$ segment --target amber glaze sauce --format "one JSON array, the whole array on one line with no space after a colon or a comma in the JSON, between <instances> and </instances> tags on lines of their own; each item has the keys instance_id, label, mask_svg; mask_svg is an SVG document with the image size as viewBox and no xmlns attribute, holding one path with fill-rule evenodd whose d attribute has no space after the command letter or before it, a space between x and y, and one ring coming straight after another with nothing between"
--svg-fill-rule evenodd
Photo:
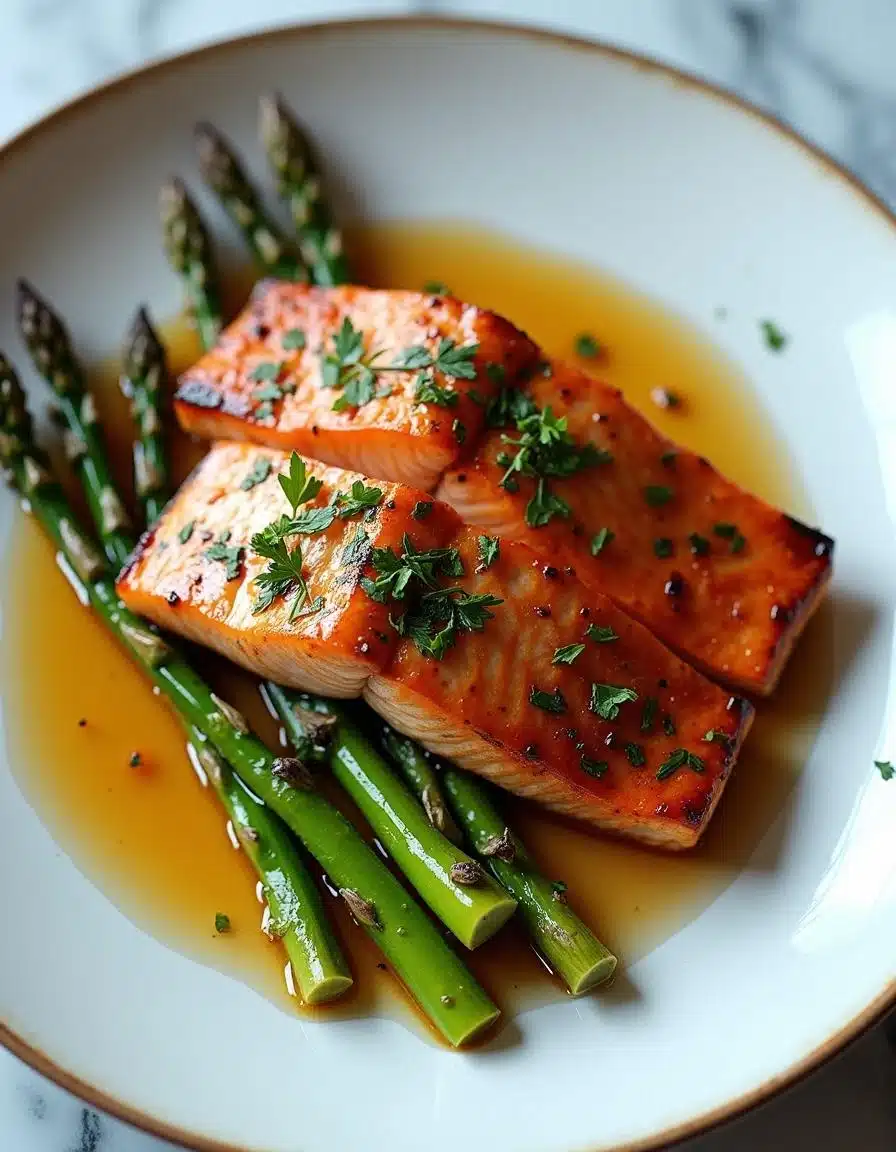
<instances>
[{"instance_id":1,"label":"amber glaze sauce","mask_svg":"<svg viewBox=\"0 0 896 1152\"><path fill-rule=\"evenodd\" d=\"M289 1010L306 1010L287 997L282 950L262 936L254 875L227 835L222 812L194 775L184 755L182 729L100 625L75 601L38 527L23 517L2 598L2 677L11 756L20 784L65 852L130 918L170 946L248 983ZM590 367L613 382L668 435L708 456L728 476L796 515L812 516L777 438L747 384L707 341L655 304L595 271L466 226L389 224L356 230L349 238L357 280L386 287L422 287L426 281L441 280L458 296L505 313L554 354L571 355L577 334L591 332L606 350ZM786 802L808 754L827 697L832 637L830 612L824 606L806 633L773 701L764 703L725 797L703 842L696 851L672 857L597 837L517 801L508 801L508 816L550 876L567 882L572 904L629 966L698 915L731 883ZM471 955L470 964L508 1014L564 995L515 929ZM410 1021L412 1014L367 940L331 901L356 974L356 990L334 1011L351 1014L388 1010ZM92 376L117 473L129 491L131 427L113 370ZM275 747L279 730L265 711L250 678L201 655L203 668ZM165 331L175 372L195 358L197 346L188 325L179 320ZM172 436L178 478L203 450ZM683 398L682 409L663 412L649 398L656 387L671 388ZM214 933L215 913L227 912L233 928L226 936ZM130 767L131 753L140 753L141 765ZM706 329L725 321L708 315Z\"/></svg>"}]
</instances>

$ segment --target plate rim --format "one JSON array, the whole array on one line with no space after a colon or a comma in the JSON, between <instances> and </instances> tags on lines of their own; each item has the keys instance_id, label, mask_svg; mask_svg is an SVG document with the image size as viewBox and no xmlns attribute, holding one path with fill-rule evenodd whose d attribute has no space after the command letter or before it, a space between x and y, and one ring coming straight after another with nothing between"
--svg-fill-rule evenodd
<instances>
[{"instance_id":1,"label":"plate rim","mask_svg":"<svg viewBox=\"0 0 896 1152\"><path fill-rule=\"evenodd\" d=\"M437 15L395 15L283 23L255 32L218 40L120 72L61 104L12 136L0 149L0 163L7 162L39 135L104 99L116 95L134 82L188 65L198 59L242 50L245 46L297 38L310 39L337 29L386 29L398 27L427 30L481 32L498 39L511 36L612 60L640 71L657 74L682 87L729 106L803 152L829 176L833 176L866 208L877 214L896 236L896 213L857 176L827 152L773 114L754 105L726 87L651 56L591 38L512 22ZM672 1147L727 1124L803 1081L878 1024L896 1004L896 982L893 978L854 1017L784 1070L723 1104L643 1138L617 1146L615 1152L649 1152ZM178 1127L109 1094L59 1064L0 1020L0 1045L28 1067L97 1110L161 1140L176 1143L193 1152L262 1152Z\"/></svg>"}]
</instances>

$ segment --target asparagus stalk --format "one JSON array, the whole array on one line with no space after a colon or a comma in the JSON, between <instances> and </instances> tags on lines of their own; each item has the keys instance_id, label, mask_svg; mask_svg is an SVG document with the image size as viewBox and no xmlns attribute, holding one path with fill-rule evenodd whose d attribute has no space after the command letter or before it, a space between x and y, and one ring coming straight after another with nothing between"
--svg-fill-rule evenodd
<instances>
[{"instance_id":1,"label":"asparagus stalk","mask_svg":"<svg viewBox=\"0 0 896 1152\"><path fill-rule=\"evenodd\" d=\"M334 225L326 198L323 194L320 168L310 140L277 94L261 97L259 108L259 133L276 180L279 193L289 207L298 239L301 254L315 284L326 286L339 285L349 279L348 263L344 255L342 233Z\"/></svg>"},{"instance_id":2,"label":"asparagus stalk","mask_svg":"<svg viewBox=\"0 0 896 1152\"><path fill-rule=\"evenodd\" d=\"M258 264L269 274L284 279L303 281L308 279L306 267L289 246L278 227L266 213L259 198L233 148L215 128L207 123L199 123L195 129L194 138L201 171L203 176L240 232Z\"/></svg>"},{"instance_id":3,"label":"asparagus stalk","mask_svg":"<svg viewBox=\"0 0 896 1152\"><path fill-rule=\"evenodd\" d=\"M201 218L183 183L176 178L164 183L160 191L159 205L166 253L171 266L181 279L189 309L194 319L203 347L210 348L215 344L222 326L221 304L209 237Z\"/></svg>"},{"instance_id":4,"label":"asparagus stalk","mask_svg":"<svg viewBox=\"0 0 896 1152\"><path fill-rule=\"evenodd\" d=\"M130 401L132 413L138 433L133 446L135 489L143 508L147 525L152 525L161 513L168 495L169 475L165 447L161 406L161 389L167 374L165 351L151 323L145 307L137 311L128 336L123 356L124 370L121 379L122 391Z\"/></svg>"},{"instance_id":5,"label":"asparagus stalk","mask_svg":"<svg viewBox=\"0 0 896 1152\"><path fill-rule=\"evenodd\" d=\"M554 971L562 978L572 995L578 996L609 979L615 971L617 960L568 906L564 894L540 873L523 845L509 830L491 798L489 789L475 778L452 767L444 766L440 773L446 796L473 849L487 864L497 879L519 902L520 912L533 943ZM414 741L390 731L386 739L390 755L417 762L418 771L431 762Z\"/></svg>"},{"instance_id":6,"label":"asparagus stalk","mask_svg":"<svg viewBox=\"0 0 896 1152\"><path fill-rule=\"evenodd\" d=\"M250 730L238 712L215 696L201 678L145 622L121 605L104 557L77 525L60 486L36 448L22 388L7 362L0 357L0 462L82 585L91 606L175 708L184 722L199 729L222 757L231 764L245 785L285 822L327 873L358 921L376 943L432 1022L452 1045L462 1045L493 1023L500 1013L425 914L340 812L312 789L307 771L299 761L276 757Z\"/></svg>"},{"instance_id":7,"label":"asparagus stalk","mask_svg":"<svg viewBox=\"0 0 896 1152\"><path fill-rule=\"evenodd\" d=\"M463 843L462 835L445 801L437 772L430 760L421 754L417 745L385 725L381 737L384 749L404 778L405 782L421 803L430 823L454 843L459 845Z\"/></svg>"},{"instance_id":8,"label":"asparagus stalk","mask_svg":"<svg viewBox=\"0 0 896 1152\"><path fill-rule=\"evenodd\" d=\"M330 744L330 765L337 780L354 800L386 850L431 909L468 948L476 948L501 928L515 911L517 905L467 854L449 842L426 818L419 804L369 743L345 706L314 696L279 689L270 695L289 736L299 741L308 737L294 704L338 718Z\"/></svg>"}]
</instances>

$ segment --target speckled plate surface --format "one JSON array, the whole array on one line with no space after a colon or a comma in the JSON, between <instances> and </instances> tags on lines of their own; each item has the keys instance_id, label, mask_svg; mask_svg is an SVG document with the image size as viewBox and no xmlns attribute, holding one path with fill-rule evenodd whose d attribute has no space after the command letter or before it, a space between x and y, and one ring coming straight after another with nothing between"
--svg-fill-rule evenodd
<instances>
[{"instance_id":1,"label":"speckled plate surface","mask_svg":"<svg viewBox=\"0 0 896 1152\"><path fill-rule=\"evenodd\" d=\"M614 271L701 326L723 300L731 318L717 338L754 382L804 481L820 523L839 541L832 595L831 696L814 746L793 793L739 877L702 915L635 965L610 995L531 1010L486 1048L461 1056L434 1047L389 1018L300 1024L250 990L171 951L133 926L61 853L15 784L4 742L0 746L0 1036L14 1051L104 1107L196 1147L316 1152L341 1148L483 1152L548 1152L652 1146L738 1111L838 1048L893 1000L896 963L896 789L873 770L873 758L895 758L893 661L896 386L896 222L845 175L777 126L695 81L606 49L524 32L461 24L375 22L293 30L214 48L127 78L52 117L6 148L0 168L0 346L25 363L12 323L12 283L21 272L62 300L82 348L101 352L124 327L138 294L161 316L176 311L178 299L158 245L154 191L170 170L192 170L189 126L210 113L248 151L253 143L255 96L276 85L313 125L331 165L341 210L350 215L471 219ZM791 337L787 358L769 358L756 336L757 316L779 317ZM8 563L15 503L0 496L0 565Z\"/></svg>"}]
</instances>

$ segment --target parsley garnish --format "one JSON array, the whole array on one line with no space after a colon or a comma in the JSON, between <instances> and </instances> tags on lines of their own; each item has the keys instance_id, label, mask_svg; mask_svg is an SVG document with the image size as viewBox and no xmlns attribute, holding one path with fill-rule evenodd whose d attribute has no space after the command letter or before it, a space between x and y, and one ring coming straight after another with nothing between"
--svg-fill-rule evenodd
<instances>
[{"instance_id":1,"label":"parsley garnish","mask_svg":"<svg viewBox=\"0 0 896 1152\"><path fill-rule=\"evenodd\" d=\"M705 734L703 738L706 743L718 743L724 745L730 744L730 738L726 733L714 729L710 729Z\"/></svg>"},{"instance_id":2,"label":"parsley garnish","mask_svg":"<svg viewBox=\"0 0 896 1152\"><path fill-rule=\"evenodd\" d=\"M682 767L688 767L696 773L702 773L705 769L704 760L687 750L679 748L672 752L659 768L656 774L657 780L664 780L673 775Z\"/></svg>"},{"instance_id":3,"label":"parsley garnish","mask_svg":"<svg viewBox=\"0 0 896 1152\"><path fill-rule=\"evenodd\" d=\"M671 716L667 714L663 716L662 725L664 733L668 736L672 736L676 734L676 726Z\"/></svg>"},{"instance_id":4,"label":"parsley garnish","mask_svg":"<svg viewBox=\"0 0 896 1152\"><path fill-rule=\"evenodd\" d=\"M582 333L575 339L575 350L577 355L582 358L589 359L597 358L602 353L602 347L592 334Z\"/></svg>"},{"instance_id":5,"label":"parsley garnish","mask_svg":"<svg viewBox=\"0 0 896 1152\"><path fill-rule=\"evenodd\" d=\"M376 362L384 353L374 353L365 358L363 333L355 328L347 315L333 340L333 350L324 356L322 364L322 386L326 388L341 389L343 394L332 404L333 411L342 411L350 407L360 407L376 397L388 395L391 390L388 385L377 388L376 382L377 373L397 369L397 365L390 366L380 365Z\"/></svg>"},{"instance_id":6,"label":"parsley garnish","mask_svg":"<svg viewBox=\"0 0 896 1152\"><path fill-rule=\"evenodd\" d=\"M273 417L273 407L271 401L264 401L255 408L253 415L256 420L264 420Z\"/></svg>"},{"instance_id":7,"label":"parsley garnish","mask_svg":"<svg viewBox=\"0 0 896 1152\"><path fill-rule=\"evenodd\" d=\"M304 460L297 453L293 452L290 457L288 473L278 475L278 481L290 505L293 516L298 506L311 500L318 494L322 486L322 481L309 474Z\"/></svg>"},{"instance_id":8,"label":"parsley garnish","mask_svg":"<svg viewBox=\"0 0 896 1152\"><path fill-rule=\"evenodd\" d=\"M463 445L466 439L467 431L466 427L459 419L455 419L452 424L452 432L458 444Z\"/></svg>"},{"instance_id":9,"label":"parsley garnish","mask_svg":"<svg viewBox=\"0 0 896 1152\"><path fill-rule=\"evenodd\" d=\"M503 364L491 361L486 364L486 374L490 380L498 384L502 384L506 377L506 370Z\"/></svg>"},{"instance_id":10,"label":"parsley garnish","mask_svg":"<svg viewBox=\"0 0 896 1152\"><path fill-rule=\"evenodd\" d=\"M369 551L369 539L362 526L358 524L354 536L344 549L340 558L341 566L346 567L360 565L366 562Z\"/></svg>"},{"instance_id":11,"label":"parsley garnish","mask_svg":"<svg viewBox=\"0 0 896 1152\"><path fill-rule=\"evenodd\" d=\"M674 466L678 454L673 450L667 450L662 453L660 457L660 461L663 466L668 468Z\"/></svg>"},{"instance_id":12,"label":"parsley garnish","mask_svg":"<svg viewBox=\"0 0 896 1152\"><path fill-rule=\"evenodd\" d=\"M660 507L670 502L673 498L674 494L672 489L667 486L661 485L649 485L644 488L644 497L649 506L654 507Z\"/></svg>"},{"instance_id":13,"label":"parsley garnish","mask_svg":"<svg viewBox=\"0 0 896 1152\"><path fill-rule=\"evenodd\" d=\"M241 572L244 550L243 546L228 547L225 541L217 541L204 551L204 555L210 560L223 562L226 566L225 576L228 582L238 578Z\"/></svg>"},{"instance_id":14,"label":"parsley garnish","mask_svg":"<svg viewBox=\"0 0 896 1152\"><path fill-rule=\"evenodd\" d=\"M249 491L266 480L270 474L272 465L270 459L264 456L260 456L256 458L252 467L240 484L240 488L245 491Z\"/></svg>"},{"instance_id":15,"label":"parsley garnish","mask_svg":"<svg viewBox=\"0 0 896 1152\"><path fill-rule=\"evenodd\" d=\"M690 545L692 554L696 556L703 556L708 554L710 550L710 541L697 533L691 533L688 538Z\"/></svg>"},{"instance_id":16,"label":"parsley garnish","mask_svg":"<svg viewBox=\"0 0 896 1152\"><path fill-rule=\"evenodd\" d=\"M788 337L778 326L775 322L769 319L760 321L760 328L763 334L767 347L774 352L778 352L782 350L788 342Z\"/></svg>"},{"instance_id":17,"label":"parsley garnish","mask_svg":"<svg viewBox=\"0 0 896 1152\"><path fill-rule=\"evenodd\" d=\"M653 549L654 553L657 558L667 558L673 555L674 551L674 543L672 539L668 538L656 538L653 543Z\"/></svg>"},{"instance_id":18,"label":"parsley garnish","mask_svg":"<svg viewBox=\"0 0 896 1152\"><path fill-rule=\"evenodd\" d=\"M714 524L712 530L714 534L722 538L730 540L738 534L738 529L736 524L724 522L719 522Z\"/></svg>"},{"instance_id":19,"label":"parsley garnish","mask_svg":"<svg viewBox=\"0 0 896 1152\"><path fill-rule=\"evenodd\" d=\"M272 381L277 380L284 366L281 362L266 361L258 363L249 375L250 380L259 382Z\"/></svg>"},{"instance_id":20,"label":"parsley garnish","mask_svg":"<svg viewBox=\"0 0 896 1152\"><path fill-rule=\"evenodd\" d=\"M455 407L459 402L460 394L452 389L443 387L437 383L434 377L421 373L417 378L414 399L417 404L431 403L443 407Z\"/></svg>"},{"instance_id":21,"label":"parsley garnish","mask_svg":"<svg viewBox=\"0 0 896 1152\"><path fill-rule=\"evenodd\" d=\"M390 547L373 549L372 560L378 576L373 580L366 578L362 584L369 597L382 604L389 600L403 600L407 590L414 587L413 580L425 588L435 588L438 575L458 576L463 574L463 565L457 549L442 548L418 552L406 533L402 540L402 548L400 556Z\"/></svg>"},{"instance_id":22,"label":"parsley garnish","mask_svg":"<svg viewBox=\"0 0 896 1152\"><path fill-rule=\"evenodd\" d=\"M321 530L310 526L307 514L297 519L297 508L317 496L323 483L308 472L305 462L294 451L290 458L288 473L278 475L278 481L290 505L292 519L284 515L251 538L251 546L256 553L269 561L268 567L254 579L261 590L253 608L255 614L262 612L278 597L293 598L288 621L293 621L307 599L308 591L302 572L302 550L299 544L290 552L285 537L296 532ZM322 515L317 522L328 514L330 524L335 515L331 508L308 510ZM322 607L322 599L317 597L312 606Z\"/></svg>"},{"instance_id":23,"label":"parsley garnish","mask_svg":"<svg viewBox=\"0 0 896 1152\"><path fill-rule=\"evenodd\" d=\"M578 445L569 432L567 417L554 417L550 407L540 410L529 401L524 404L507 400L503 406L515 419L518 439L503 433L501 441L516 452L501 451L496 462L506 469L499 485L512 492L517 490L519 474L537 478L536 489L526 508L526 522L533 527L545 526L554 516L569 517L570 506L548 488L547 479L554 477L569 477L584 469L610 462L612 454L589 443Z\"/></svg>"},{"instance_id":24,"label":"parsley garnish","mask_svg":"<svg viewBox=\"0 0 896 1152\"><path fill-rule=\"evenodd\" d=\"M599 779L605 774L609 766L607 761L600 761L592 759L583 754L580 760L580 767L588 775Z\"/></svg>"},{"instance_id":25,"label":"parsley garnish","mask_svg":"<svg viewBox=\"0 0 896 1152\"><path fill-rule=\"evenodd\" d=\"M592 624L588 624L585 635L597 643L608 643L619 639L618 635L611 626L603 626Z\"/></svg>"},{"instance_id":26,"label":"parsley garnish","mask_svg":"<svg viewBox=\"0 0 896 1152\"><path fill-rule=\"evenodd\" d=\"M487 570L499 558L500 552L500 541L496 538L492 538L481 534L477 539L477 545L480 562L475 571L480 572Z\"/></svg>"},{"instance_id":27,"label":"parsley garnish","mask_svg":"<svg viewBox=\"0 0 896 1152\"><path fill-rule=\"evenodd\" d=\"M896 770L890 761L881 761L875 760L874 763L884 781L888 781L896 775Z\"/></svg>"},{"instance_id":28,"label":"parsley garnish","mask_svg":"<svg viewBox=\"0 0 896 1152\"><path fill-rule=\"evenodd\" d=\"M181 544L184 545L189 541L193 533L195 526L195 520L191 520L182 527L178 534L178 539Z\"/></svg>"},{"instance_id":29,"label":"parsley garnish","mask_svg":"<svg viewBox=\"0 0 896 1152\"><path fill-rule=\"evenodd\" d=\"M658 703L656 698L648 696L644 701L640 726L641 731L645 732L649 732L653 726Z\"/></svg>"},{"instance_id":30,"label":"parsley garnish","mask_svg":"<svg viewBox=\"0 0 896 1152\"><path fill-rule=\"evenodd\" d=\"M414 506L411 513L412 517L417 520L422 520L429 516L433 507L432 501L417 501Z\"/></svg>"},{"instance_id":31,"label":"parsley garnish","mask_svg":"<svg viewBox=\"0 0 896 1152\"><path fill-rule=\"evenodd\" d=\"M624 703L636 701L639 697L633 689L606 684L593 683L592 686L589 706L591 711L603 719L609 721L614 720L618 717L620 708Z\"/></svg>"},{"instance_id":32,"label":"parsley garnish","mask_svg":"<svg viewBox=\"0 0 896 1152\"><path fill-rule=\"evenodd\" d=\"M282 348L287 351L300 350L306 348L306 335L301 329L293 328L284 333L282 341Z\"/></svg>"},{"instance_id":33,"label":"parsley garnish","mask_svg":"<svg viewBox=\"0 0 896 1152\"><path fill-rule=\"evenodd\" d=\"M288 534L302 534L307 535L319 533L329 528L337 516L337 509L332 505L309 508L292 519Z\"/></svg>"},{"instance_id":34,"label":"parsley garnish","mask_svg":"<svg viewBox=\"0 0 896 1152\"><path fill-rule=\"evenodd\" d=\"M215 930L219 933L225 933L229 931L231 926L231 922L228 915L218 912L215 916Z\"/></svg>"},{"instance_id":35,"label":"parsley garnish","mask_svg":"<svg viewBox=\"0 0 896 1152\"><path fill-rule=\"evenodd\" d=\"M349 492L338 492L335 497L336 503L340 508L339 514L341 518L346 519L356 515L370 512L379 505L383 496L383 491L376 487L366 487L362 480L355 480Z\"/></svg>"},{"instance_id":36,"label":"parsley garnish","mask_svg":"<svg viewBox=\"0 0 896 1152\"><path fill-rule=\"evenodd\" d=\"M282 399L284 391L281 385L275 382L268 382L261 385L253 391L253 400L260 402L269 402Z\"/></svg>"},{"instance_id":37,"label":"parsley garnish","mask_svg":"<svg viewBox=\"0 0 896 1152\"><path fill-rule=\"evenodd\" d=\"M625 754L630 764L634 767L642 767L646 762L646 758L642 746L636 743L630 742L625 745Z\"/></svg>"},{"instance_id":38,"label":"parsley garnish","mask_svg":"<svg viewBox=\"0 0 896 1152\"><path fill-rule=\"evenodd\" d=\"M530 689L529 702L535 706L550 713L559 714L566 711L566 701L558 687L551 693L540 690L534 686Z\"/></svg>"},{"instance_id":39,"label":"parsley garnish","mask_svg":"<svg viewBox=\"0 0 896 1152\"><path fill-rule=\"evenodd\" d=\"M451 294L450 290L445 283L437 280L429 280L424 283L423 288L424 293L436 295L443 295L447 296Z\"/></svg>"},{"instance_id":40,"label":"parsley garnish","mask_svg":"<svg viewBox=\"0 0 896 1152\"><path fill-rule=\"evenodd\" d=\"M592 556L598 556L604 549L615 537L615 533L607 527L603 527L599 531L591 540L590 549Z\"/></svg>"},{"instance_id":41,"label":"parsley garnish","mask_svg":"<svg viewBox=\"0 0 896 1152\"><path fill-rule=\"evenodd\" d=\"M746 546L746 538L738 532L731 541L730 550L731 554L736 554L742 552Z\"/></svg>"},{"instance_id":42,"label":"parsley garnish","mask_svg":"<svg viewBox=\"0 0 896 1152\"><path fill-rule=\"evenodd\" d=\"M551 663L555 665L560 664L571 665L584 652L586 647L584 643L576 643L555 649Z\"/></svg>"}]
</instances>

